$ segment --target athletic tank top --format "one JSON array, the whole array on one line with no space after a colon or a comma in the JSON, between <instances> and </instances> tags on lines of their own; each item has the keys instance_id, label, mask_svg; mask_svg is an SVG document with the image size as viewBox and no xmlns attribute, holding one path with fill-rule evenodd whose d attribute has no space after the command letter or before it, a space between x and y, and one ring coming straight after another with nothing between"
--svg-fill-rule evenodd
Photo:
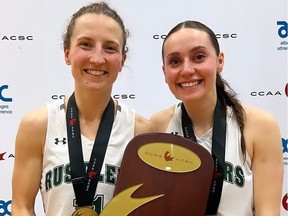
<instances>
[{"instance_id":1,"label":"athletic tank top","mask_svg":"<svg viewBox=\"0 0 288 216\"><path fill-rule=\"evenodd\" d=\"M44 148L41 184L40 188L45 212L49 216L70 216L75 209L75 197L72 183L71 182L71 169L69 161L66 124L66 115L64 107L64 101L60 100L47 104L48 112L48 121L45 145ZM93 203L93 207L99 214L103 208L113 196L117 176L122 159L123 154L127 144L134 137L135 119L135 111L131 109L122 103L118 103L117 112L114 121L101 172L100 179L98 183ZM84 161L88 164L93 146L94 140L89 140L81 135Z\"/></svg>"},{"instance_id":2,"label":"athletic tank top","mask_svg":"<svg viewBox=\"0 0 288 216\"><path fill-rule=\"evenodd\" d=\"M227 121L226 138L225 165L224 182L220 202L216 216L253 216L253 174L251 170L251 160L247 152L245 161L241 149L241 135L239 127L235 118L231 107L227 107L227 112L226 123ZM181 106L175 106L175 111L171 120L166 130L167 133L171 133L183 136L181 115L182 116ZM196 137L198 143L205 148L211 153L212 141L212 128L200 137Z\"/></svg>"}]
</instances>

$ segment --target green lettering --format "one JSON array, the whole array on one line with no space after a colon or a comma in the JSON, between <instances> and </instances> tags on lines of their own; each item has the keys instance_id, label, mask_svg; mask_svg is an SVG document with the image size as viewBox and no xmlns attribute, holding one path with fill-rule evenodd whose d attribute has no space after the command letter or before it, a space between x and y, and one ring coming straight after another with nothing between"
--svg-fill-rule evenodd
<instances>
[{"instance_id":1,"label":"green lettering","mask_svg":"<svg viewBox=\"0 0 288 216\"><path fill-rule=\"evenodd\" d=\"M116 184L116 180L118 172L118 167L114 166L113 166L106 164L106 171L105 169L106 177L106 183L114 185Z\"/></svg>"},{"instance_id":2,"label":"green lettering","mask_svg":"<svg viewBox=\"0 0 288 216\"><path fill-rule=\"evenodd\" d=\"M52 171L50 170L46 173L45 178L45 186L46 192L52 188L52 184L51 180L52 176Z\"/></svg>"},{"instance_id":3,"label":"green lettering","mask_svg":"<svg viewBox=\"0 0 288 216\"><path fill-rule=\"evenodd\" d=\"M241 167L240 166L236 166L235 169L235 184L239 187L243 187L245 183L245 178L244 173Z\"/></svg>"},{"instance_id":4,"label":"green lettering","mask_svg":"<svg viewBox=\"0 0 288 216\"><path fill-rule=\"evenodd\" d=\"M226 162L225 165L225 171L224 169L225 176L224 180L230 183L233 183L233 165L230 163Z\"/></svg>"},{"instance_id":5,"label":"green lettering","mask_svg":"<svg viewBox=\"0 0 288 216\"><path fill-rule=\"evenodd\" d=\"M63 180L63 165L61 165L59 166L54 168L53 171L53 182L54 186L58 186L61 185L61 184Z\"/></svg>"},{"instance_id":6,"label":"green lettering","mask_svg":"<svg viewBox=\"0 0 288 216\"><path fill-rule=\"evenodd\" d=\"M71 172L71 168L70 164L68 164L65 166L65 170L64 181L66 183L71 183L72 181Z\"/></svg>"},{"instance_id":7,"label":"green lettering","mask_svg":"<svg viewBox=\"0 0 288 216\"><path fill-rule=\"evenodd\" d=\"M104 195L102 195L98 194L94 200L92 206L93 204L93 208L99 215L101 211L102 211L104 203Z\"/></svg>"}]
</instances>

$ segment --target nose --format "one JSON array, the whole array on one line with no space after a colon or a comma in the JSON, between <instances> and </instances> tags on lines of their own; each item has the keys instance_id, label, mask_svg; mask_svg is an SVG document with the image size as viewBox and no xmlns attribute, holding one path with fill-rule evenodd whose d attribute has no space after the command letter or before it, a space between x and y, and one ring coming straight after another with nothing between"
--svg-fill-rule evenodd
<instances>
[{"instance_id":1,"label":"nose","mask_svg":"<svg viewBox=\"0 0 288 216\"><path fill-rule=\"evenodd\" d=\"M95 47L91 53L90 60L92 62L95 64L100 64L98 65L105 63L105 58L103 50L101 47Z\"/></svg>"},{"instance_id":2,"label":"nose","mask_svg":"<svg viewBox=\"0 0 288 216\"><path fill-rule=\"evenodd\" d=\"M195 73L195 63L191 62L189 59L185 59L183 62L183 65L181 73L184 75L190 75Z\"/></svg>"}]
</instances>

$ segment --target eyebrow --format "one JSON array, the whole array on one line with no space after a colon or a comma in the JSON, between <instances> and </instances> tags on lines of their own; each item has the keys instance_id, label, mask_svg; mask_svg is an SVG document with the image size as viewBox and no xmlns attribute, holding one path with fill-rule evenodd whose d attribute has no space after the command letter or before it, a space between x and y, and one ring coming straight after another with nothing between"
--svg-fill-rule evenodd
<instances>
[{"instance_id":1,"label":"eyebrow","mask_svg":"<svg viewBox=\"0 0 288 216\"><path fill-rule=\"evenodd\" d=\"M204 46L201 45L194 47L190 50L188 51L191 52L192 52L196 50L203 49L208 49ZM167 57L176 55L180 52L172 52L170 53L165 57Z\"/></svg>"},{"instance_id":2,"label":"eyebrow","mask_svg":"<svg viewBox=\"0 0 288 216\"><path fill-rule=\"evenodd\" d=\"M79 36L81 37L77 38L77 41L84 40L93 41L94 39L90 37L84 36ZM114 44L120 47L120 44L117 42L112 40L108 40L104 42L107 44Z\"/></svg>"}]
</instances>

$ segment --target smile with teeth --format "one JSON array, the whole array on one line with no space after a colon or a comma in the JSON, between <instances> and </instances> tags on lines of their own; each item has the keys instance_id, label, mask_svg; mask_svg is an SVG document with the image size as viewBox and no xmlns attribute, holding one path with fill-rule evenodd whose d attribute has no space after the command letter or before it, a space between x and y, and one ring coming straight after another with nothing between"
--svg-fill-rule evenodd
<instances>
[{"instance_id":1,"label":"smile with teeth","mask_svg":"<svg viewBox=\"0 0 288 216\"><path fill-rule=\"evenodd\" d=\"M85 71L90 74L95 76L99 76L105 74L105 71L100 70L96 70L89 69L85 70Z\"/></svg>"},{"instance_id":2,"label":"smile with teeth","mask_svg":"<svg viewBox=\"0 0 288 216\"><path fill-rule=\"evenodd\" d=\"M199 79L198 81L190 82L183 83L179 84L181 85L181 87L185 88L198 86L201 82Z\"/></svg>"}]
</instances>

